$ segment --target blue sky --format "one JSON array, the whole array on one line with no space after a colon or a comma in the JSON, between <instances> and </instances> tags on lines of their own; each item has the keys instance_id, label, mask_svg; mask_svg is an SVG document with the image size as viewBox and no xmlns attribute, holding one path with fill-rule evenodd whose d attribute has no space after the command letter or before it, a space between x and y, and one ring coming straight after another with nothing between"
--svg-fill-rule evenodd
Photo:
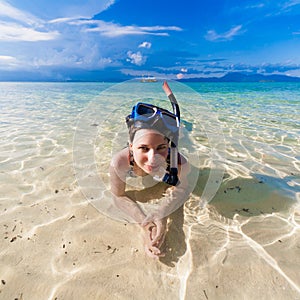
<instances>
[{"instance_id":1,"label":"blue sky","mask_svg":"<svg viewBox=\"0 0 300 300\"><path fill-rule=\"evenodd\" d=\"M256 1L226 0L189 0L185 1L155 0L148 1L134 0L0 0L0 80L96 80L123 79L145 75L168 78L220 77L229 72L240 72L270 74L281 74L300 77L300 0Z\"/></svg>"}]
</instances>

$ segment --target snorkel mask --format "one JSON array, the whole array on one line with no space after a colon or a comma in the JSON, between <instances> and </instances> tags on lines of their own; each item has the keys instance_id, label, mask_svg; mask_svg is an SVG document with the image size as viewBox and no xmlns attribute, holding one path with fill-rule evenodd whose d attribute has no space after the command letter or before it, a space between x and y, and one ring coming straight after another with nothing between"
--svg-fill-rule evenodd
<instances>
[{"instance_id":1,"label":"snorkel mask","mask_svg":"<svg viewBox=\"0 0 300 300\"><path fill-rule=\"evenodd\" d=\"M180 113L179 106L174 95L173 94L166 81L163 83L163 88L171 103L173 109L173 113L154 105L141 102L138 102L133 108L131 114L126 117L126 122L129 129L133 129L136 131L140 129L150 128L155 129L161 133L169 139L171 143L170 152L170 165L162 179L158 179L168 184L173 186L177 185L179 181L178 176L178 143L179 137L180 117Z\"/></svg>"}]
</instances>

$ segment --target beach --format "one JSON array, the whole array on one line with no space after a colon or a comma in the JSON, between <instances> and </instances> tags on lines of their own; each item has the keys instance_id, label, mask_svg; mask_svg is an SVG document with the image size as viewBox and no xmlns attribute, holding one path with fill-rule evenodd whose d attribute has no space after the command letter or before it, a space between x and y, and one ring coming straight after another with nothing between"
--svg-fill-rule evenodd
<instances>
[{"instance_id":1,"label":"beach","mask_svg":"<svg viewBox=\"0 0 300 300\"><path fill-rule=\"evenodd\" d=\"M170 224L164 247L166 256L157 260L150 259L144 252L140 226L124 220L114 209L109 197L109 183L108 168L112 154L126 146L126 129L124 118L138 98L164 100L160 82L115 84L109 83L1 83L0 87L1 118L0 123L0 232L1 236L0 257L0 299L219 299L300 299L300 105L300 85L296 83L252 83L192 84L188 86L174 82L169 82L182 108L183 128L180 143L181 151L189 158L194 169L195 189L185 205L170 216Z\"/></svg>"}]
</instances>

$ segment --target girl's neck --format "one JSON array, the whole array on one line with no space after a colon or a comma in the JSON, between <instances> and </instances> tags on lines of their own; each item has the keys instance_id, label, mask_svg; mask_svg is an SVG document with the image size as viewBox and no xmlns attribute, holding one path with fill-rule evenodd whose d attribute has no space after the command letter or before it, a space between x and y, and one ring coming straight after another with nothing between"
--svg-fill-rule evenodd
<instances>
[{"instance_id":1,"label":"girl's neck","mask_svg":"<svg viewBox=\"0 0 300 300\"><path fill-rule=\"evenodd\" d=\"M149 175L148 173L147 173L143 170L134 162L132 167L134 172L137 176L141 176L143 177Z\"/></svg>"}]
</instances>

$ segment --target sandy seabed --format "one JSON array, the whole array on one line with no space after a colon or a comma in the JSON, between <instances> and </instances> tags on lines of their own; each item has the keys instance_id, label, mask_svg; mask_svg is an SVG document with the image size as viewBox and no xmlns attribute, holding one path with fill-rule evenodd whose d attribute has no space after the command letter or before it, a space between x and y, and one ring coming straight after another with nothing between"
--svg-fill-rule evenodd
<instances>
[{"instance_id":1,"label":"sandy seabed","mask_svg":"<svg viewBox=\"0 0 300 300\"><path fill-rule=\"evenodd\" d=\"M300 213L299 138L298 89L274 94L274 85L270 87L271 94L249 93L247 89L240 92L232 91L232 95L212 92L212 97L217 105L221 105L220 116L226 141L226 153L221 157L230 176L225 175L211 202L202 208L201 196L208 177L208 164L201 163L200 175L195 190L183 208L170 215L170 225L165 244L166 256L158 260L150 259L144 252L141 231L138 225L115 220L97 210L89 198L85 197L76 179L73 163L73 140L77 117L83 108L82 101L88 101L100 91L89 84L3 84L1 89L0 173L0 299L13 300L129 299L185 299L189 300L210 299L265 299L269 300L300 299ZM201 155L208 155L211 148L200 130L209 115L196 101L195 116L189 121L195 124L194 137L196 150L200 150ZM125 110L110 115L114 107L111 95L104 94L96 115L110 123L118 118L123 129ZM113 133L118 131L109 124L100 141L104 148L100 155L105 164L98 169L106 179ZM88 118L87 128L97 131L97 119ZM191 100L181 107L188 107L194 112ZM256 104L261 101L261 106L251 106L253 98ZM135 91L130 91L130 100L134 99ZM124 89L120 87L119 94L124 98ZM208 129L215 123L208 120ZM292 99L288 103L281 99ZM197 109L202 115L197 115Z\"/></svg>"},{"instance_id":2,"label":"sandy seabed","mask_svg":"<svg viewBox=\"0 0 300 300\"><path fill-rule=\"evenodd\" d=\"M249 180L239 179L224 181L212 202L203 209L200 209L196 190L184 207L173 213L165 245L166 256L157 261L146 256L143 249L141 230L138 225L117 221L100 213L90 202L85 199L75 181L70 152L57 156L49 156L45 159L33 159L23 162L19 171L8 171L9 164L2 163L0 176L2 198L0 206L1 216L0 226L1 232L0 265L0 299L224 299L300 299L300 209L293 203L288 201L267 183L256 179ZM207 175L202 171L199 181ZM259 202L251 201L257 197L261 198Z\"/></svg>"}]
</instances>

